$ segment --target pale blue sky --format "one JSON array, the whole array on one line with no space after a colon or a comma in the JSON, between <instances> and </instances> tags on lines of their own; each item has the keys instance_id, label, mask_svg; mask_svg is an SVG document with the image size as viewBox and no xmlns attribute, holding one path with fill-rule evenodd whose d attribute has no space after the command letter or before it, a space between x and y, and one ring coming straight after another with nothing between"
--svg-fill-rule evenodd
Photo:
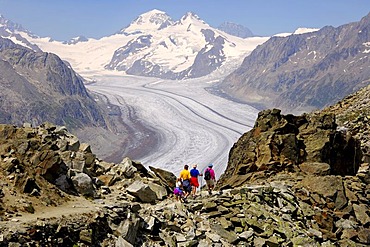
<instances>
[{"instance_id":1,"label":"pale blue sky","mask_svg":"<svg viewBox=\"0 0 370 247\"><path fill-rule=\"evenodd\" d=\"M33 33L43 37L48 36L58 40L67 40L80 35L97 38L110 35L126 26L139 15L153 9L158 9L164 11L176 21L187 12L194 12L202 19L213 27L218 27L224 20L240 24L249 28L255 35L270 36L277 33L292 32L299 27L320 28L329 25L336 27L351 22L358 21L370 12L370 0L0 0L0 13L6 18L21 25Z\"/></svg>"}]
</instances>

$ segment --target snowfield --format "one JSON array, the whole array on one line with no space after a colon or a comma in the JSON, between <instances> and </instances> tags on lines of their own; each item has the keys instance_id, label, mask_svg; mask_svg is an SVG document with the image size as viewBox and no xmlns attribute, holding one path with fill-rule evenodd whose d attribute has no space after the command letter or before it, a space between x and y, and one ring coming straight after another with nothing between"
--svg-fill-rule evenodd
<instances>
[{"instance_id":1,"label":"snowfield","mask_svg":"<svg viewBox=\"0 0 370 247\"><path fill-rule=\"evenodd\" d=\"M136 132L133 137L132 145L128 146L128 157L141 162L146 166L159 167L171 171L177 175L186 163L191 167L195 162L202 171L209 163L213 163L217 176L223 173L227 164L229 151L233 145L242 135L253 127L258 110L248 105L234 102L207 92L206 88L211 86L216 80L204 79L198 79L182 81L168 81L158 79L132 76L95 75L93 79L97 82L86 86L90 90L105 95L112 103L120 106L123 113L123 121L135 130L135 123L139 122L148 128L147 132ZM146 140L154 138L157 145L147 146L139 145L145 143L154 143ZM134 157L130 157L130 153L134 154Z\"/></svg>"}]
</instances>

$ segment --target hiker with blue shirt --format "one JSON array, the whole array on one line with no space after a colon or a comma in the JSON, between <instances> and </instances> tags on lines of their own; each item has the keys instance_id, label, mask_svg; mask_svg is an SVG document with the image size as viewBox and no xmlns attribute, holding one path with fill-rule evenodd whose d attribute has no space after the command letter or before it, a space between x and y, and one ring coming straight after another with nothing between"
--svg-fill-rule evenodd
<instances>
[{"instance_id":1,"label":"hiker with blue shirt","mask_svg":"<svg viewBox=\"0 0 370 247\"><path fill-rule=\"evenodd\" d=\"M207 187L209 195L211 195L213 190L215 186L216 181L215 177L215 173L213 169L213 164L209 164L207 168L204 173L204 178L206 182Z\"/></svg>"},{"instance_id":2,"label":"hiker with blue shirt","mask_svg":"<svg viewBox=\"0 0 370 247\"><path fill-rule=\"evenodd\" d=\"M192 187L192 191L191 193L194 198L196 195L196 191L199 186L198 176L203 176L203 174L201 174L197 168L197 165L195 164L194 163L193 168L194 169L190 170L191 179L190 177L190 183Z\"/></svg>"}]
</instances>

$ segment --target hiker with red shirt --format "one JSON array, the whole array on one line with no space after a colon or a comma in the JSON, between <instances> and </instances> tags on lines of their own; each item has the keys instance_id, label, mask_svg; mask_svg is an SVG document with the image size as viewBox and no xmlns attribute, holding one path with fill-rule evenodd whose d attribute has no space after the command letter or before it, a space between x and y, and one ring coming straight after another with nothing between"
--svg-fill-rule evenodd
<instances>
[{"instance_id":1,"label":"hiker with red shirt","mask_svg":"<svg viewBox=\"0 0 370 247\"><path fill-rule=\"evenodd\" d=\"M216 181L214 169L213 171L213 164L209 164L206 170L205 169L204 178L206 181L206 183L209 195L213 194L212 193L213 188L214 189Z\"/></svg>"},{"instance_id":2,"label":"hiker with red shirt","mask_svg":"<svg viewBox=\"0 0 370 247\"><path fill-rule=\"evenodd\" d=\"M202 176L204 175L200 173L198 169L197 171L197 165L195 164L194 163L193 168L194 169L190 170L191 179L190 177L190 183L192 187L192 191L191 193L194 198L196 195L196 191L199 186L198 176Z\"/></svg>"}]
</instances>

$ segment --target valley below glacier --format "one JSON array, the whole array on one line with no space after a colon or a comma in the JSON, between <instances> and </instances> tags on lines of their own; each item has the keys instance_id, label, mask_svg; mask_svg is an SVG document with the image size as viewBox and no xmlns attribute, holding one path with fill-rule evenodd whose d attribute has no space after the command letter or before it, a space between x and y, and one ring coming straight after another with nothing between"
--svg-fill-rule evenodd
<instances>
[{"instance_id":1,"label":"valley below glacier","mask_svg":"<svg viewBox=\"0 0 370 247\"><path fill-rule=\"evenodd\" d=\"M210 92L206 89L212 87L217 81L209 78L175 81L133 76L101 75L93 77L94 82L85 86L90 90L105 96L111 103L120 107L122 114L122 121L130 128L129 144L123 148L128 157L141 162L144 166L151 166L165 169L177 174L182 170L185 164L191 165L196 163L202 172L210 162L214 164L214 168L218 177L226 168L229 152L234 143L239 139L241 135L251 129L258 114L258 110L246 104L239 103Z\"/></svg>"}]
</instances>

